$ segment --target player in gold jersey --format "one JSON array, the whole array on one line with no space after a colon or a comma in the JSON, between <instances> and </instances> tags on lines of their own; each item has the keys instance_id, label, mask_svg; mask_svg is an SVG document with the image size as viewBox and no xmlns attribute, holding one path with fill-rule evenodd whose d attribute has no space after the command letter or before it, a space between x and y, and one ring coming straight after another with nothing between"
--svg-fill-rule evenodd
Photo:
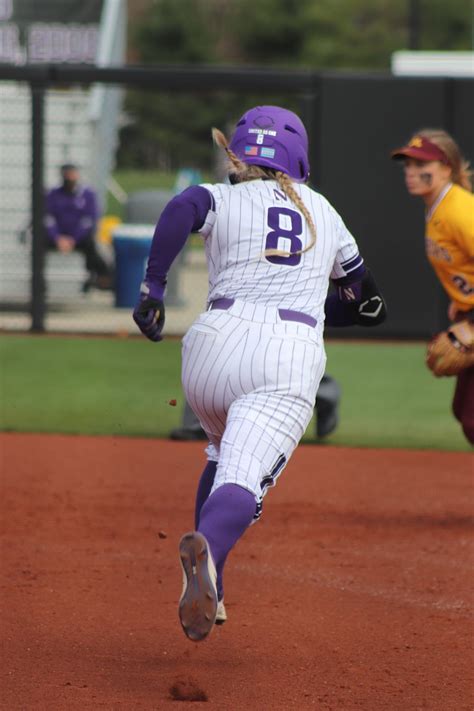
<instances>
[{"instance_id":1,"label":"player in gold jersey","mask_svg":"<svg viewBox=\"0 0 474 711\"><path fill-rule=\"evenodd\" d=\"M448 133L440 129L423 129L415 134L407 145L392 152L392 158L404 161L405 184L409 193L422 199L425 204L426 225L425 238L427 256L450 300L448 316L452 323L468 320L474 323L474 198L472 191L471 174L457 144ZM464 433L470 443L474 445L474 367L468 367L458 374L453 403L453 413L462 425Z\"/></svg>"}]
</instances>

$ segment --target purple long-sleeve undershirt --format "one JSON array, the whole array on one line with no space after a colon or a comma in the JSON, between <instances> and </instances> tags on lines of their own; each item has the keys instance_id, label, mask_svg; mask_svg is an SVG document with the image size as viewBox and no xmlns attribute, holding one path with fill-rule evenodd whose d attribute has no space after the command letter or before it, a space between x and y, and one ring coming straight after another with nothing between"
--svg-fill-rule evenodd
<instances>
[{"instance_id":1,"label":"purple long-sleeve undershirt","mask_svg":"<svg viewBox=\"0 0 474 711\"><path fill-rule=\"evenodd\" d=\"M208 190L201 186L191 186L175 197L166 205L159 219L155 229L149 256L145 280L154 298L162 299L165 290L167 274L173 262L183 247L190 233L198 231L203 225L207 215L213 204L213 199Z\"/></svg>"}]
</instances>

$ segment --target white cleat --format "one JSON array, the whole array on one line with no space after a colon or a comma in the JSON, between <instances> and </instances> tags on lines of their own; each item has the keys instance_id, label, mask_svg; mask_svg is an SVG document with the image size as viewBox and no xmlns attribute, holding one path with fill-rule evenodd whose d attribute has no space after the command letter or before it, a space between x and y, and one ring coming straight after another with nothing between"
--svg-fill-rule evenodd
<instances>
[{"instance_id":1,"label":"white cleat","mask_svg":"<svg viewBox=\"0 0 474 711\"><path fill-rule=\"evenodd\" d=\"M201 641L209 635L216 621L218 607L216 581L217 577L216 570L206 538L198 532L189 532L182 537L179 546L180 559L183 572L183 591L179 603L179 618L186 636L193 641Z\"/></svg>"},{"instance_id":2,"label":"white cleat","mask_svg":"<svg viewBox=\"0 0 474 711\"><path fill-rule=\"evenodd\" d=\"M220 625L224 624L227 620L227 615L226 610L223 599L217 602L217 610L215 622L216 625Z\"/></svg>"}]
</instances>

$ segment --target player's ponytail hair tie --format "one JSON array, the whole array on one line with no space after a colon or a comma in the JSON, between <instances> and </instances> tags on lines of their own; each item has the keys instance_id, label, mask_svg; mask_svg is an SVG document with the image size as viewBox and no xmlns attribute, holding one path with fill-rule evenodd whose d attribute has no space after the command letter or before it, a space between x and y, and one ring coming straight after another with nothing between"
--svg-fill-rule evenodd
<instances>
[{"instance_id":1,"label":"player's ponytail hair tie","mask_svg":"<svg viewBox=\"0 0 474 711\"><path fill-rule=\"evenodd\" d=\"M257 165L249 165L239 159L229 146L228 140L222 132L216 128L212 128L212 136L216 145L224 149L229 159L231 175L235 176L233 182L242 182L264 178L271 178L277 180L279 185L282 190L304 216L308 224L311 235L311 241L305 248L292 252L275 249L267 249L264 253L265 256L278 256L289 257L295 255L301 254L313 248L316 242L316 227L309 211L294 187L293 182L287 174Z\"/></svg>"}]
</instances>

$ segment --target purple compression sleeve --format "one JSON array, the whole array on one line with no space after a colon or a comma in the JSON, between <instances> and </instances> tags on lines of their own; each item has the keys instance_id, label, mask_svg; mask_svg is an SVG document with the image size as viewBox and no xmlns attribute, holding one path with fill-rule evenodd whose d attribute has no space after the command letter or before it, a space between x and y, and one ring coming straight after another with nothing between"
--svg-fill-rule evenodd
<instances>
[{"instance_id":1,"label":"purple compression sleeve","mask_svg":"<svg viewBox=\"0 0 474 711\"><path fill-rule=\"evenodd\" d=\"M189 234L201 228L212 205L212 197L208 190L201 186L191 186L171 200L164 209L156 226L149 256L145 279L148 285L155 285L154 294L159 298L163 298L167 274L171 265L183 247ZM157 293L161 290L161 294Z\"/></svg>"},{"instance_id":2,"label":"purple compression sleeve","mask_svg":"<svg viewBox=\"0 0 474 711\"><path fill-rule=\"evenodd\" d=\"M360 303L361 299L362 281L367 268L362 264L349 276L344 277L332 280L336 288L337 292L331 294L326 298L325 305L325 320L326 326L333 327L342 327L355 325L356 310L355 305Z\"/></svg>"},{"instance_id":3,"label":"purple compression sleeve","mask_svg":"<svg viewBox=\"0 0 474 711\"><path fill-rule=\"evenodd\" d=\"M251 523L255 514L256 506L255 498L252 493L236 484L224 484L218 488L211 494L202 507L199 526L198 530L205 536L209 544L218 574L217 585L218 598L223 599L223 570L226 559L229 552Z\"/></svg>"},{"instance_id":4,"label":"purple compression sleeve","mask_svg":"<svg viewBox=\"0 0 474 711\"><path fill-rule=\"evenodd\" d=\"M217 466L217 462L213 461L208 461L201 475L196 493L195 508L195 528L197 531L199 524L200 514L202 507L209 496L211 490L213 485Z\"/></svg>"}]
</instances>

